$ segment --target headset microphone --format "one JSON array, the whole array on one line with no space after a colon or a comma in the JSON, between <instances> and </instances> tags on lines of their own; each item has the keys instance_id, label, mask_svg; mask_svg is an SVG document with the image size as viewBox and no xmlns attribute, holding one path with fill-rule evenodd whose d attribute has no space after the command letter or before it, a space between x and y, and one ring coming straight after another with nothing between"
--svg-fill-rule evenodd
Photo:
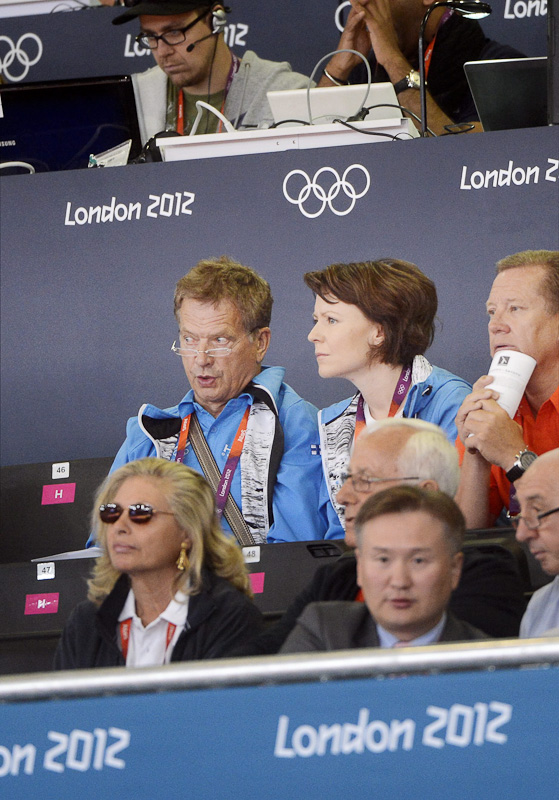
<instances>
[{"instance_id":1,"label":"headset microphone","mask_svg":"<svg viewBox=\"0 0 559 800\"><path fill-rule=\"evenodd\" d=\"M197 44L202 42L216 34L214 34L213 32L192 43L187 46L186 51L188 53L192 52Z\"/></svg>"}]
</instances>

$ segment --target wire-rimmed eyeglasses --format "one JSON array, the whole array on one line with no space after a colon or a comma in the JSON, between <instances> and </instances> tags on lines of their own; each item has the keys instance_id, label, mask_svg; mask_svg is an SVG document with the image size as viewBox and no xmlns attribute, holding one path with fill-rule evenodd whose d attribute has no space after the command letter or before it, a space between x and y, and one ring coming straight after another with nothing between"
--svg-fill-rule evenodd
<instances>
[{"instance_id":1,"label":"wire-rimmed eyeglasses","mask_svg":"<svg viewBox=\"0 0 559 800\"><path fill-rule=\"evenodd\" d=\"M160 40L169 46L175 46L183 43L186 39L186 32L192 28L208 14L208 8L207 8L187 25L181 28L167 31L159 35L142 31L135 37L135 41L142 47L152 50L157 49Z\"/></svg>"},{"instance_id":2,"label":"wire-rimmed eyeglasses","mask_svg":"<svg viewBox=\"0 0 559 800\"><path fill-rule=\"evenodd\" d=\"M536 530L539 528L541 520L555 513L559 512L559 507L555 508L539 514L530 514L524 515L520 514L515 516L510 516L510 522L513 528L517 530L522 520L529 530Z\"/></svg>"},{"instance_id":3,"label":"wire-rimmed eyeglasses","mask_svg":"<svg viewBox=\"0 0 559 800\"><path fill-rule=\"evenodd\" d=\"M420 480L419 476L409 476L403 477L399 476L382 478L368 477L359 474L355 475L351 473L347 472L341 475L341 479L343 483L349 481L356 492L361 493L370 493L374 486L387 482L399 482L409 480Z\"/></svg>"},{"instance_id":4,"label":"wire-rimmed eyeglasses","mask_svg":"<svg viewBox=\"0 0 559 800\"><path fill-rule=\"evenodd\" d=\"M191 357L195 357L199 355L206 355L212 358L217 358L229 356L233 351L234 348L245 338L250 336L256 329L253 330L241 337L230 346L213 348L203 350L187 347L181 347L177 344L177 340L174 341L171 347L172 352L181 357L186 356Z\"/></svg>"}]
</instances>

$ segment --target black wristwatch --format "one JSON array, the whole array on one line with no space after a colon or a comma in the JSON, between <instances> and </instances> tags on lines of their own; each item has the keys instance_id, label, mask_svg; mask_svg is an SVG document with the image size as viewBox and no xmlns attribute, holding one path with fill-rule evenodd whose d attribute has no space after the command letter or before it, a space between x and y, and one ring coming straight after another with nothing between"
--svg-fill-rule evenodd
<instances>
[{"instance_id":1,"label":"black wristwatch","mask_svg":"<svg viewBox=\"0 0 559 800\"><path fill-rule=\"evenodd\" d=\"M401 80L394 84L394 87L396 95L408 89L420 89L420 76L418 71L411 69L409 73L403 78Z\"/></svg>"},{"instance_id":2,"label":"black wristwatch","mask_svg":"<svg viewBox=\"0 0 559 800\"><path fill-rule=\"evenodd\" d=\"M532 450L531 452L527 447L516 454L514 464L506 473L506 477L512 484L521 477L532 463L537 459L537 455Z\"/></svg>"}]
</instances>

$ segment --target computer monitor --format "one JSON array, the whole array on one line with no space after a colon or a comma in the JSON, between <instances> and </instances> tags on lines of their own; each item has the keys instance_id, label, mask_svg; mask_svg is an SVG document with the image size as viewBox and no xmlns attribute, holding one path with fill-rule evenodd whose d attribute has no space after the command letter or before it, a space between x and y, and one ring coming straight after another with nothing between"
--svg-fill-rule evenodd
<instances>
[{"instance_id":1,"label":"computer monitor","mask_svg":"<svg viewBox=\"0 0 559 800\"><path fill-rule=\"evenodd\" d=\"M481 123L486 131L543 126L547 125L547 57L536 57L468 62L464 63L464 69Z\"/></svg>"},{"instance_id":2,"label":"computer monitor","mask_svg":"<svg viewBox=\"0 0 559 800\"><path fill-rule=\"evenodd\" d=\"M30 165L37 172L87 168L90 154L98 154L127 140L132 139L130 158L136 157L142 150L131 76L110 76L108 77L73 79L0 86L0 175L13 174L15 169L7 165L16 162Z\"/></svg>"}]
</instances>

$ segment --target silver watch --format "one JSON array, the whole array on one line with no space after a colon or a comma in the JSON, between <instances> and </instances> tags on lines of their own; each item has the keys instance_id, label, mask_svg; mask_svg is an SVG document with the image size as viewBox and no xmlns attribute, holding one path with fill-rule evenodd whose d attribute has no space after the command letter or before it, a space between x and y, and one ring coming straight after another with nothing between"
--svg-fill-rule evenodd
<instances>
[{"instance_id":1,"label":"silver watch","mask_svg":"<svg viewBox=\"0 0 559 800\"><path fill-rule=\"evenodd\" d=\"M398 94L408 89L420 89L420 75L418 71L411 69L409 73L403 78L401 80L394 84L395 93Z\"/></svg>"},{"instance_id":2,"label":"silver watch","mask_svg":"<svg viewBox=\"0 0 559 800\"><path fill-rule=\"evenodd\" d=\"M527 448L525 448L516 454L514 464L506 473L506 477L512 484L521 477L532 463L537 459L537 454Z\"/></svg>"}]
</instances>

